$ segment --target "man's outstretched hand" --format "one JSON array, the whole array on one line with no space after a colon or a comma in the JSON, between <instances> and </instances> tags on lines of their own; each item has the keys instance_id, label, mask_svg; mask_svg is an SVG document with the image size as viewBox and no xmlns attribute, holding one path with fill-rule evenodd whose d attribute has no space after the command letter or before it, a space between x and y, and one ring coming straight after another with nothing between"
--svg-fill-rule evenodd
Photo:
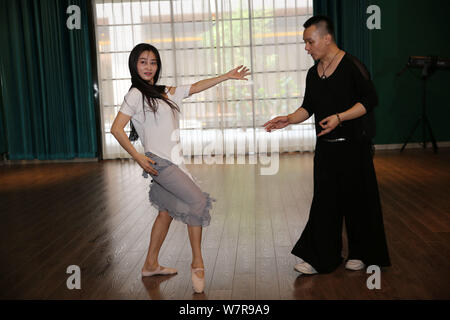
<instances>
[{"instance_id":1,"label":"man's outstretched hand","mask_svg":"<svg viewBox=\"0 0 450 320\"><path fill-rule=\"evenodd\" d=\"M288 116L279 116L267 122L263 125L265 128L267 132L271 132L272 130L281 129L289 125Z\"/></svg>"}]
</instances>

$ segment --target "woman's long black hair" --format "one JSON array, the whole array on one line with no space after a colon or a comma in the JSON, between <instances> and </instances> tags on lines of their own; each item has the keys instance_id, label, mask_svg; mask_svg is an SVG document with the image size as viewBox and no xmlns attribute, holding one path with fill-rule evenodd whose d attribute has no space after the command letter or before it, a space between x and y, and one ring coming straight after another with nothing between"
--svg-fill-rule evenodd
<instances>
[{"instance_id":1,"label":"woman's long black hair","mask_svg":"<svg viewBox=\"0 0 450 320\"><path fill-rule=\"evenodd\" d=\"M166 86L156 84L159 78L162 66L160 56L158 50L152 45L145 43L141 43L134 47L130 54L128 63L131 76L132 85L129 89L136 88L143 94L143 103L144 115L145 113L145 107L144 100L147 102L150 108L154 113L157 111L158 103L157 99L161 99L170 106L173 110L180 111L179 107L175 103L164 96ZM153 86L139 76L137 69L137 65L139 57L143 51L149 51L153 52L156 58L158 68L153 78ZM132 121L130 121L131 132L129 137L130 141L135 141L139 138Z\"/></svg>"}]
</instances>

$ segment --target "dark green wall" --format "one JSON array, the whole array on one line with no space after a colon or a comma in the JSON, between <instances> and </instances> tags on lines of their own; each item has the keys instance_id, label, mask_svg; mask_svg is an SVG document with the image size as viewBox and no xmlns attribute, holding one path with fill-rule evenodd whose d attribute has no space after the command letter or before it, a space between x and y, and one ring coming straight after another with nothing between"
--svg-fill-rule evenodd
<instances>
[{"instance_id":1,"label":"dark green wall","mask_svg":"<svg viewBox=\"0 0 450 320\"><path fill-rule=\"evenodd\" d=\"M399 77L394 76L406 65L409 55L435 55L450 58L450 0L433 0L429 1L415 0L375 0L370 2L379 6L381 10L381 30L371 30L372 48L372 75L380 99L380 103L376 110L377 127L376 144L386 144L403 143L410 131L421 114L422 94L422 84L419 78L421 70L416 68L405 72ZM450 69L446 70L439 70L429 78L427 90L427 114L437 141L450 141ZM412 141L422 141L422 127L418 127Z\"/></svg>"}]
</instances>

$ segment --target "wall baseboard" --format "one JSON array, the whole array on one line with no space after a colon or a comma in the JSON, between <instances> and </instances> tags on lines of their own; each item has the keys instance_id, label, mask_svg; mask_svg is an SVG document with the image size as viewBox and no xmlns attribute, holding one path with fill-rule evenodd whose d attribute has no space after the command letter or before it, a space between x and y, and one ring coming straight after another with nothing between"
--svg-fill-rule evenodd
<instances>
[{"instance_id":1,"label":"wall baseboard","mask_svg":"<svg viewBox=\"0 0 450 320\"><path fill-rule=\"evenodd\" d=\"M403 144L404 143L400 144L375 144L375 150L399 150L402 148ZM406 145L405 149L418 149L423 148L422 143L420 142L411 142ZM438 142L436 143L438 148L443 147L450 147L450 141L444 141L442 142ZM426 147L432 149L432 143L428 141Z\"/></svg>"},{"instance_id":2,"label":"wall baseboard","mask_svg":"<svg viewBox=\"0 0 450 320\"><path fill-rule=\"evenodd\" d=\"M73 163L94 162L99 162L98 158L73 158L75 159L65 160L39 160L35 159L31 160L4 160L0 161L0 165L15 165L36 164L45 164L66 163Z\"/></svg>"}]
</instances>

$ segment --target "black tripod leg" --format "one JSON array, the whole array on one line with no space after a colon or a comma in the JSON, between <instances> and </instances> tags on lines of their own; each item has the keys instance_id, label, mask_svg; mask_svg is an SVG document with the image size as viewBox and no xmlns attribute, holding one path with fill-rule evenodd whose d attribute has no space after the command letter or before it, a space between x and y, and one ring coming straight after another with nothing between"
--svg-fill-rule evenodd
<instances>
[{"instance_id":1,"label":"black tripod leg","mask_svg":"<svg viewBox=\"0 0 450 320\"><path fill-rule=\"evenodd\" d=\"M400 151L401 152L402 152L411 138L421 121L423 119L419 118L421 119L418 119L416 123L410 133L402 147Z\"/></svg>"},{"instance_id":2,"label":"black tripod leg","mask_svg":"<svg viewBox=\"0 0 450 320\"><path fill-rule=\"evenodd\" d=\"M423 142L423 148L426 148L426 125L427 123L425 115L423 115L422 118L423 122L422 126Z\"/></svg>"},{"instance_id":3,"label":"black tripod leg","mask_svg":"<svg viewBox=\"0 0 450 320\"><path fill-rule=\"evenodd\" d=\"M436 141L433 134L431 126L426 116L425 119L425 124L428 128L428 129L430 136L433 147L434 153L437 153L437 149L438 149Z\"/></svg>"}]
</instances>

